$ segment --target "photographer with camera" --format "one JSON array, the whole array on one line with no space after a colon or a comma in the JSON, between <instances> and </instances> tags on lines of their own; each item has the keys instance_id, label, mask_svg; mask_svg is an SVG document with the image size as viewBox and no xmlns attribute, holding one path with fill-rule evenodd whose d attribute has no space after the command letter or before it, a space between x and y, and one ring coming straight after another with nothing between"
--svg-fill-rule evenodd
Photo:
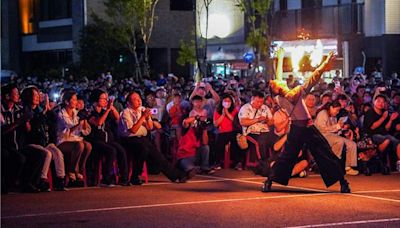
<instances>
[{"instance_id":1,"label":"photographer with camera","mask_svg":"<svg viewBox=\"0 0 400 228\"><path fill-rule=\"evenodd\" d=\"M77 94L74 90L66 90L62 96L62 108L58 114L57 125L57 141L58 147L64 154L67 166L66 170L68 171L69 182L68 186L73 187L84 187L83 173L85 169L86 162L92 150L92 145L83 139L82 135L86 136L90 134L91 128L86 118L88 116L82 112L78 116L77 103L78 103Z\"/></svg>"},{"instance_id":2,"label":"photographer with camera","mask_svg":"<svg viewBox=\"0 0 400 228\"><path fill-rule=\"evenodd\" d=\"M183 120L183 128L189 128L189 132L185 134L179 144L179 146L177 158L181 167L187 172L189 168L194 168L194 164L198 162L200 163L200 173L207 174L211 174L215 172L215 170L211 169L209 163L210 150L209 145L209 140L207 130L207 125L211 124L207 119L207 111L203 107L203 99L200 95L196 95L192 97L192 101L193 108L189 114L189 117ZM197 131L196 140L183 140L184 137L189 138L191 137L185 135L189 133L189 135L193 133L193 127L197 127ZM185 147L186 149L188 143L197 145L195 150L188 150L182 149Z\"/></svg>"}]
</instances>

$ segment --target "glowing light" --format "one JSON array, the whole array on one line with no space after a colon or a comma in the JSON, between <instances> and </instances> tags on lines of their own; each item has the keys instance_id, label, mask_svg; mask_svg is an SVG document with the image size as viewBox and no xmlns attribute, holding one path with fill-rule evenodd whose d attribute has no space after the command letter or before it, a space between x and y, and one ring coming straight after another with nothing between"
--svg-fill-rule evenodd
<instances>
[{"instance_id":1,"label":"glowing light","mask_svg":"<svg viewBox=\"0 0 400 228\"><path fill-rule=\"evenodd\" d=\"M291 59L292 67L294 72L298 72L299 70L299 65L300 61L302 58L304 54L304 50L303 46L297 46L291 50Z\"/></svg>"},{"instance_id":2,"label":"glowing light","mask_svg":"<svg viewBox=\"0 0 400 228\"><path fill-rule=\"evenodd\" d=\"M232 27L229 19L226 15L220 14L211 14L210 16L209 14L208 26L207 39L214 37L224 38L231 34ZM200 27L202 35L205 36L206 32L206 19L204 18L201 23Z\"/></svg>"},{"instance_id":3,"label":"glowing light","mask_svg":"<svg viewBox=\"0 0 400 228\"><path fill-rule=\"evenodd\" d=\"M31 21L31 20L33 13L33 0L20 0L19 2L19 6L21 25L21 32L24 34L29 34L33 32L33 25Z\"/></svg>"},{"instance_id":4,"label":"glowing light","mask_svg":"<svg viewBox=\"0 0 400 228\"><path fill-rule=\"evenodd\" d=\"M310 58L312 67L316 67L321 63L323 55L323 46L320 40L318 39L315 47L311 53Z\"/></svg>"}]
</instances>

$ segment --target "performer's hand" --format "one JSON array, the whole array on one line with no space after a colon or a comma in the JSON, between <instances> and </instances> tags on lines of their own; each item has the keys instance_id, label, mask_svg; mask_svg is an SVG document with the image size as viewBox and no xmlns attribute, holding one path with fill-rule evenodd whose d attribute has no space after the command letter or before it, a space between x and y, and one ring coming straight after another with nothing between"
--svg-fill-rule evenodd
<instances>
[{"instance_id":1,"label":"performer's hand","mask_svg":"<svg viewBox=\"0 0 400 228\"><path fill-rule=\"evenodd\" d=\"M324 61L318 68L319 71L323 72L327 70L333 61L334 61L336 57L335 52L331 51L328 55L326 59Z\"/></svg>"},{"instance_id":2,"label":"performer's hand","mask_svg":"<svg viewBox=\"0 0 400 228\"><path fill-rule=\"evenodd\" d=\"M285 52L283 48L282 47L278 48L278 50L276 51L276 55L278 59L282 59L284 56L284 52Z\"/></svg>"}]
</instances>

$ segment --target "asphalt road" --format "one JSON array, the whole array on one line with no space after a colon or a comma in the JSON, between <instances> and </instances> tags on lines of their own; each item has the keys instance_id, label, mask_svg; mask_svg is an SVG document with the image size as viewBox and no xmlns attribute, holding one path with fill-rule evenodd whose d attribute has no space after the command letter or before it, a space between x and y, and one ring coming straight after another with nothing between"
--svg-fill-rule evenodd
<instances>
[{"instance_id":1,"label":"asphalt road","mask_svg":"<svg viewBox=\"0 0 400 228\"><path fill-rule=\"evenodd\" d=\"M273 192L267 193L260 192L263 178L258 177L247 171L221 170L211 176L197 176L187 183L183 184L170 183L163 175L150 176L150 183L141 186L103 188L95 188L73 189L66 192L56 192L33 194L16 194L2 195L1 222L2 227L186 227L274 227L313 226L336 227L400 227L400 173L394 173L388 177L378 174L368 177L362 175L348 178L352 190L351 194L339 194L339 183L326 190L321 178L317 175L312 175L306 178L293 178L288 186L273 185Z\"/></svg>"}]
</instances>

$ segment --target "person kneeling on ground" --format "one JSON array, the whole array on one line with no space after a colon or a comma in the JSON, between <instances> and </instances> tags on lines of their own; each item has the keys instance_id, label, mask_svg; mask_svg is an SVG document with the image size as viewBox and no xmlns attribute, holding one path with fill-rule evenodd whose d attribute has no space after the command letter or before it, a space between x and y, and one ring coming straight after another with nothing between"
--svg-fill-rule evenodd
<instances>
[{"instance_id":1,"label":"person kneeling on ground","mask_svg":"<svg viewBox=\"0 0 400 228\"><path fill-rule=\"evenodd\" d=\"M209 168L209 152L207 130L205 129L207 126L207 121L201 121L201 117L189 117L184 120L184 123L193 123L193 126L191 126L186 134L180 139L177 155L177 159L178 161L177 166L186 173L189 178L193 177L197 171L196 172L195 163L200 162L200 173L211 174L215 172L215 171Z\"/></svg>"}]
</instances>

